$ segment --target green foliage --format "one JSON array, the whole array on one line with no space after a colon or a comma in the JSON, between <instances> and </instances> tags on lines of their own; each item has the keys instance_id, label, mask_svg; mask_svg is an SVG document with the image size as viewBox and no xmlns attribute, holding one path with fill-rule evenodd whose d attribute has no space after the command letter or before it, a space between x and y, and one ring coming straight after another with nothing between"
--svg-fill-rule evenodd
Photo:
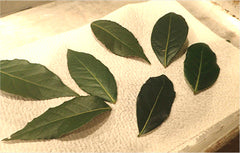
<instances>
[{"instance_id":1,"label":"green foliage","mask_svg":"<svg viewBox=\"0 0 240 153\"><path fill-rule=\"evenodd\" d=\"M151 37L151 44L154 51L157 57L164 67L167 67L178 54L183 48L184 50L183 46L186 41L188 33L188 26L184 18L181 16L174 13L168 13L159 19L154 26Z\"/></svg>"},{"instance_id":2,"label":"green foliage","mask_svg":"<svg viewBox=\"0 0 240 153\"><path fill-rule=\"evenodd\" d=\"M209 87L214 84L214 83L217 79L220 71L220 69L216 62L216 56L215 54L210 48L207 44L201 43L197 43L190 46L187 51L186 58L184 62L184 73L185 77L191 86L195 94Z\"/></svg>"},{"instance_id":3,"label":"green foliage","mask_svg":"<svg viewBox=\"0 0 240 153\"><path fill-rule=\"evenodd\" d=\"M150 62L145 55L142 48L139 44L137 40L131 32L117 23L112 21L106 20L96 20L98 21L94 21L91 25L91 28L93 32L97 39L103 43L107 49L108 49L115 54L120 56L127 57L138 57L143 59L149 63L150 65Z\"/></svg>"},{"instance_id":4,"label":"green foliage","mask_svg":"<svg viewBox=\"0 0 240 153\"><path fill-rule=\"evenodd\" d=\"M74 96L78 96L79 95L65 85L60 79L57 75L50 71L44 66L39 64L29 63L28 61L24 60L14 59L16 60L4 60L0 61L0 83L1 81L0 89L7 92L29 98L40 100L50 99L60 97Z\"/></svg>"},{"instance_id":5,"label":"green foliage","mask_svg":"<svg viewBox=\"0 0 240 153\"><path fill-rule=\"evenodd\" d=\"M139 136L148 132L154 129L160 125L166 120L170 113L172 104L173 104L175 97L175 93L172 82L164 75L162 75L158 77L153 77L147 80L145 84L142 87L138 95L137 100L137 119L139 132Z\"/></svg>"},{"instance_id":6,"label":"green foliage","mask_svg":"<svg viewBox=\"0 0 240 153\"><path fill-rule=\"evenodd\" d=\"M94 57L92 55L85 53L68 50L67 56L68 62L68 68L71 76L75 81L81 89L82 89L91 95L100 97L107 101L114 103L116 102L117 96L117 86L114 77L107 67Z\"/></svg>"}]
</instances>

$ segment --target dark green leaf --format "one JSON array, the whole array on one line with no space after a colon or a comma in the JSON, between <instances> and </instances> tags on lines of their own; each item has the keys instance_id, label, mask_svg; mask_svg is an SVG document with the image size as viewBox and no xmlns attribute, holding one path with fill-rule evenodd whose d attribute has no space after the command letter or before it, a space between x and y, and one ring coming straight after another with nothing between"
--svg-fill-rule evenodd
<instances>
[{"instance_id":1,"label":"dark green leaf","mask_svg":"<svg viewBox=\"0 0 240 153\"><path fill-rule=\"evenodd\" d=\"M60 97L72 96L76 96L79 94L77 94L65 85L63 83L57 75L48 70L45 66L38 64L29 63L28 61L24 60L14 59L16 60L4 60L0 61L0 80L1 84L0 86L1 90L18 95L25 97L42 100Z\"/></svg>"},{"instance_id":2,"label":"dark green leaf","mask_svg":"<svg viewBox=\"0 0 240 153\"><path fill-rule=\"evenodd\" d=\"M168 117L170 113L172 104L173 104L175 97L175 93L172 82L164 75L162 75L158 77L153 77L147 80L147 82L143 85L139 94L137 98L137 119L139 132L139 136L148 132L152 130L163 123Z\"/></svg>"},{"instance_id":3,"label":"dark green leaf","mask_svg":"<svg viewBox=\"0 0 240 153\"><path fill-rule=\"evenodd\" d=\"M174 58L183 48L182 48L186 40L188 32L188 26L184 18L181 16L174 13L168 13L158 20L154 26L151 37L151 44L154 51L157 57L164 67L166 67L171 63Z\"/></svg>"},{"instance_id":4,"label":"dark green leaf","mask_svg":"<svg viewBox=\"0 0 240 153\"><path fill-rule=\"evenodd\" d=\"M11 138L7 138L3 140L13 140L20 139L24 140L43 139L49 139L58 138L72 131L77 129L94 118L96 116L102 113L112 109L101 99L96 97L90 96L84 97L78 97L68 101L56 107L48 109L47 111L27 124L24 128L11 135Z\"/></svg>"},{"instance_id":5,"label":"dark green leaf","mask_svg":"<svg viewBox=\"0 0 240 153\"><path fill-rule=\"evenodd\" d=\"M106 66L101 63L101 62L91 55L86 53L71 51L73 50L68 50L67 56L68 62L68 68L71 76L75 81L81 89L92 95L100 97L110 102L111 102L115 103L117 98L117 89L116 82L112 74Z\"/></svg>"},{"instance_id":6,"label":"dark green leaf","mask_svg":"<svg viewBox=\"0 0 240 153\"><path fill-rule=\"evenodd\" d=\"M215 54L210 48L207 44L201 43L197 43L192 45L188 48L188 49L184 63L184 72L185 76L192 88L195 94L199 92L201 90L205 89L209 87L217 80L220 70L220 69L216 62L216 56Z\"/></svg>"},{"instance_id":7,"label":"dark green leaf","mask_svg":"<svg viewBox=\"0 0 240 153\"><path fill-rule=\"evenodd\" d=\"M125 28L118 24L118 23L106 20L97 20L99 21L95 21L91 24L91 28L93 32L97 39L103 43L110 51L117 55L125 57L139 57L150 63L146 56L145 55L142 48L139 44L137 40L132 33Z\"/></svg>"}]
</instances>

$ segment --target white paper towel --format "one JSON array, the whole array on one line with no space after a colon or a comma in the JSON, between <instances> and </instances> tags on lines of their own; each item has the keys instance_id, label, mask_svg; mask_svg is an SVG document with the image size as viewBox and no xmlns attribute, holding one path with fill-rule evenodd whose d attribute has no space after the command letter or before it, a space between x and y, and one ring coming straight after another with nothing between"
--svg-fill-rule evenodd
<instances>
[{"instance_id":1,"label":"white paper towel","mask_svg":"<svg viewBox=\"0 0 240 153\"><path fill-rule=\"evenodd\" d=\"M8 51L0 51L1 56L0 60L17 58L29 60L31 62L40 63L46 66L60 77L66 85L73 89L81 95L87 95L76 84L71 78L68 72L66 54L68 48L77 51L89 53L93 55L108 67L115 77L118 88L118 99L115 105L111 104L112 109L111 113L106 113L99 116L89 123L76 131L60 139L32 141L20 141L0 142L0 151L3 152L138 152L149 151L162 152L174 150L176 147L185 143L191 138L215 124L239 109L239 50L216 35L198 21L176 1L163 1L161 2L147 2L128 5L108 15L103 18L117 22L133 33L143 48L144 52L150 61L151 65L136 59L120 57L110 52L102 45L98 42L92 33L89 25L68 32ZM189 26L189 33L188 35L189 45L199 42L206 42L217 55L217 62L221 68L219 76L215 84L207 90L194 96L184 77L183 70L184 55L165 69L159 61L152 50L150 41L152 29L158 19L169 12L174 12L183 16L186 20ZM137 137L138 133L136 114L136 99L141 87L149 77L158 76L162 74L167 75L174 85L176 96L169 118L159 127L151 133L141 137ZM58 106L65 101L71 99L71 97L59 98L41 101L33 101L2 92L0 95L0 139L7 137L18 130L22 129L27 123L44 112L50 107Z\"/></svg>"}]
</instances>

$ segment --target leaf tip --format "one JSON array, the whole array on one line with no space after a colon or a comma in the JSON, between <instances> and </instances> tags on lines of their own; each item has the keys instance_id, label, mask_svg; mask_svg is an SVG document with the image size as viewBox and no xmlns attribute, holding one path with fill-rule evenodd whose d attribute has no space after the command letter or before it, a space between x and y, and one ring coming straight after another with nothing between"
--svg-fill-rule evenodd
<instances>
[{"instance_id":1,"label":"leaf tip","mask_svg":"<svg viewBox=\"0 0 240 153\"><path fill-rule=\"evenodd\" d=\"M151 63L147 58L145 59L148 64L151 65Z\"/></svg>"},{"instance_id":2,"label":"leaf tip","mask_svg":"<svg viewBox=\"0 0 240 153\"><path fill-rule=\"evenodd\" d=\"M68 49L67 52L67 54L70 54L75 52L77 52L70 49Z\"/></svg>"},{"instance_id":3,"label":"leaf tip","mask_svg":"<svg viewBox=\"0 0 240 153\"><path fill-rule=\"evenodd\" d=\"M147 55L143 55L142 59L143 58L148 64L152 64L151 63L146 56Z\"/></svg>"},{"instance_id":4,"label":"leaf tip","mask_svg":"<svg viewBox=\"0 0 240 153\"><path fill-rule=\"evenodd\" d=\"M7 138L5 138L0 141L9 141L11 139Z\"/></svg>"},{"instance_id":5,"label":"leaf tip","mask_svg":"<svg viewBox=\"0 0 240 153\"><path fill-rule=\"evenodd\" d=\"M75 97L80 97L80 95L74 91L72 92L74 92L73 95Z\"/></svg>"}]
</instances>

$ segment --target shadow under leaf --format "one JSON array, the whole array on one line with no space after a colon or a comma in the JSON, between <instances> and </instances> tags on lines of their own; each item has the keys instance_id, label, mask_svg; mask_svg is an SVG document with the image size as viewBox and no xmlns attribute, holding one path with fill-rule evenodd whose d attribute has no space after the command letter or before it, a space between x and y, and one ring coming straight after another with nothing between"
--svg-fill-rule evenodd
<instances>
[{"instance_id":1,"label":"shadow under leaf","mask_svg":"<svg viewBox=\"0 0 240 153\"><path fill-rule=\"evenodd\" d=\"M36 99L28 98L18 95L17 95L10 93L0 90L0 96L10 99L14 99L26 101L36 101Z\"/></svg>"}]
</instances>

